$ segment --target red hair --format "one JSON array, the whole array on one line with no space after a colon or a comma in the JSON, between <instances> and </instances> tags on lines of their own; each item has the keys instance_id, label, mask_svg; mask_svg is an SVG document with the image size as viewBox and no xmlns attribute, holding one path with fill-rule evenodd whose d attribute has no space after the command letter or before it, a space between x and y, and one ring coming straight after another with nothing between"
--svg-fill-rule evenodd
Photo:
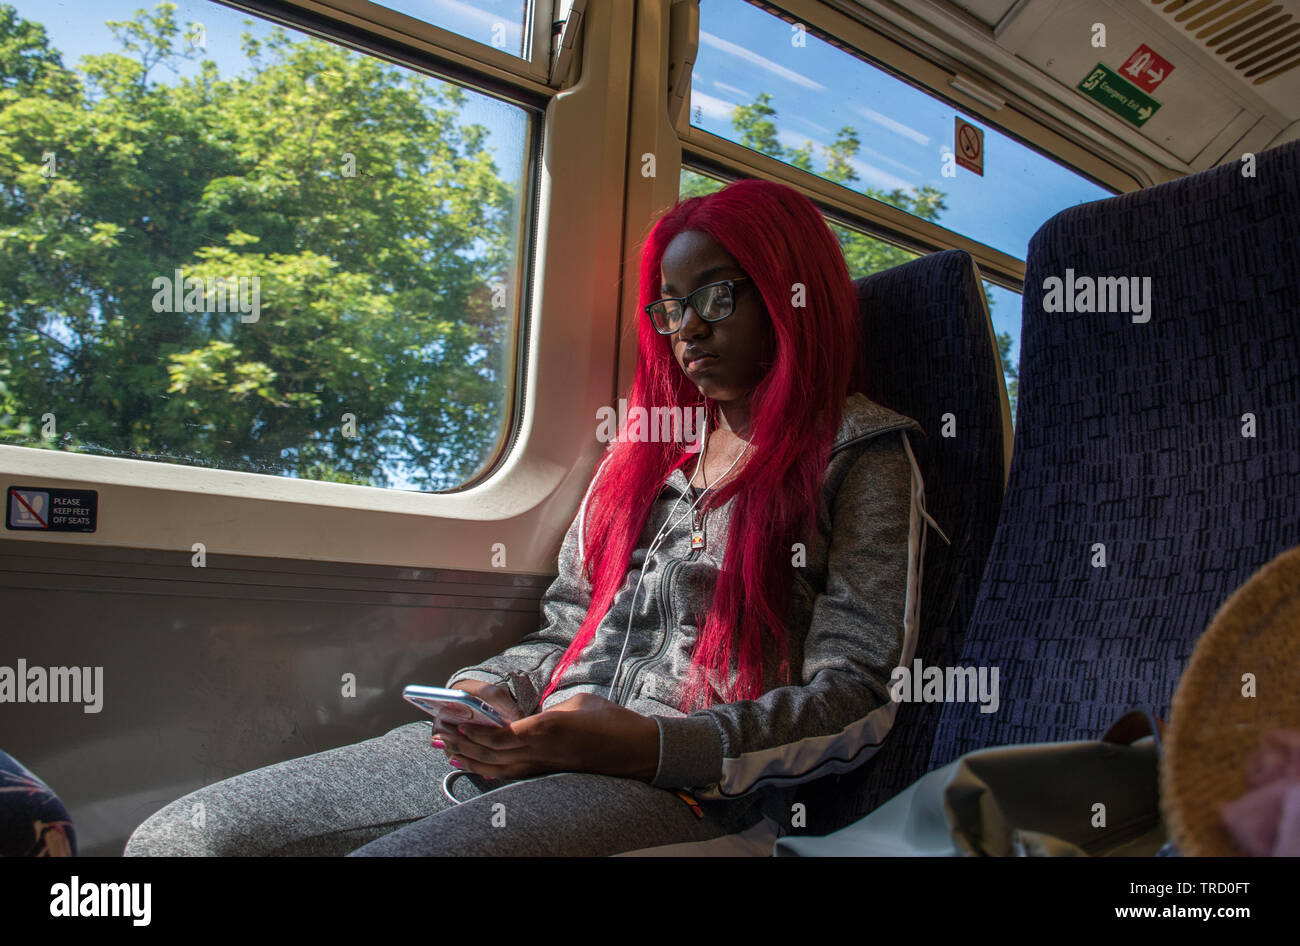
<instances>
[{"instance_id":1,"label":"red hair","mask_svg":"<svg viewBox=\"0 0 1300 946\"><path fill-rule=\"evenodd\" d=\"M714 687L723 692L723 702L757 698L763 691L765 660L774 658L778 679L788 685L791 672L787 622L794 577L792 546L813 534L822 481L848 392L862 388L858 357L864 342L854 291L840 246L812 201L788 186L744 178L712 194L677 202L653 227L642 247L638 315L639 358L627 408L677 407L687 411L701 404L699 391L680 368L671 350L671 337L656 333L643 307L660 297L661 262L669 242L686 229L705 233L730 254L760 292L770 327L773 363L750 397L750 457L736 476L700 505L715 509L735 497L728 542L709 611L693 651L690 676L677 691L677 706L684 712L714 704ZM544 701L591 639L626 577L631 554L668 474L697 456L680 443L634 442L622 437L607 453L605 466L588 496L583 573L592 588L590 609L541 696ZM732 668L739 669L734 687L728 685Z\"/></svg>"}]
</instances>

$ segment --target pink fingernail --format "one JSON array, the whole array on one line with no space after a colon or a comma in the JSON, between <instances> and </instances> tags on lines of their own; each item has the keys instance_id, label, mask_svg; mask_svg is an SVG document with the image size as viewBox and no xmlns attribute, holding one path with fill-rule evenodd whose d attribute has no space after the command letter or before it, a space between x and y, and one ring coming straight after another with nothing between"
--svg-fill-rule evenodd
<instances>
[{"instance_id":1,"label":"pink fingernail","mask_svg":"<svg viewBox=\"0 0 1300 946\"><path fill-rule=\"evenodd\" d=\"M434 739L431 743L434 747L439 748L444 748L444 743L439 739Z\"/></svg>"},{"instance_id":2,"label":"pink fingernail","mask_svg":"<svg viewBox=\"0 0 1300 946\"><path fill-rule=\"evenodd\" d=\"M451 765L459 769L464 767L461 764L453 760L449 760Z\"/></svg>"}]
</instances>

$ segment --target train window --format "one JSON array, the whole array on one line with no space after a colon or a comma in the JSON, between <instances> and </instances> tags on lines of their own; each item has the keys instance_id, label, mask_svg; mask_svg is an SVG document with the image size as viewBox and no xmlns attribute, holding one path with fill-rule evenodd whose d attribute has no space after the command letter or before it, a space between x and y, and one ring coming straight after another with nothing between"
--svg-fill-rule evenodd
<instances>
[{"instance_id":1,"label":"train window","mask_svg":"<svg viewBox=\"0 0 1300 946\"><path fill-rule=\"evenodd\" d=\"M1111 192L972 116L818 37L808 25L781 19L742 0L712 0L701 4L699 47L692 79L690 125L836 182L1022 260L1030 238L1044 220L1065 207L1111 196ZM955 115L983 128L983 176L955 165Z\"/></svg>"},{"instance_id":2,"label":"train window","mask_svg":"<svg viewBox=\"0 0 1300 946\"><path fill-rule=\"evenodd\" d=\"M920 254L902 248L870 235L860 230L832 221L827 222L836 237L844 254L850 277L855 280L901 265L919 257Z\"/></svg>"},{"instance_id":3,"label":"train window","mask_svg":"<svg viewBox=\"0 0 1300 946\"><path fill-rule=\"evenodd\" d=\"M382 0L379 5L405 15L418 19L472 40L520 57L524 56L524 39L528 4L523 0L497 0L486 7L455 0Z\"/></svg>"},{"instance_id":4,"label":"train window","mask_svg":"<svg viewBox=\"0 0 1300 946\"><path fill-rule=\"evenodd\" d=\"M679 190L679 200L684 200L692 197L705 195L721 189L726 185L727 181L691 169L683 165L680 173Z\"/></svg>"},{"instance_id":5,"label":"train window","mask_svg":"<svg viewBox=\"0 0 1300 946\"><path fill-rule=\"evenodd\" d=\"M871 235L861 230L828 219L828 224L838 241L844 254L851 278L855 280L905 263L917 258L919 254L902 248ZM680 199L707 194L722 188L727 182L716 177L684 167L681 172Z\"/></svg>"},{"instance_id":6,"label":"train window","mask_svg":"<svg viewBox=\"0 0 1300 946\"><path fill-rule=\"evenodd\" d=\"M535 116L523 107L210 4L135 10L135 0L97 2L80 11L20 0L6 27L34 67L8 87L6 146L18 160L4 164L3 255L8 258L0 303L5 319L0 441L12 444L372 486L445 490L469 480L491 459L503 436L512 391L528 172Z\"/></svg>"},{"instance_id":7,"label":"train window","mask_svg":"<svg viewBox=\"0 0 1300 946\"><path fill-rule=\"evenodd\" d=\"M1018 341L1021 311L1021 294L987 280L983 280L982 285L997 339L1014 424L1018 376ZM835 235L844 254L851 278L858 279L908 262L919 257L918 253L902 248L856 228L850 227L829 219L828 224ZM716 177L683 166L681 174L680 199L707 194L722 188L726 182Z\"/></svg>"},{"instance_id":8,"label":"train window","mask_svg":"<svg viewBox=\"0 0 1300 946\"><path fill-rule=\"evenodd\" d=\"M872 236L858 229L849 227L829 219L828 224L835 235L844 253L851 279L857 279L908 262L920 255ZM716 177L684 167L681 173L680 200L711 193L724 187L727 182Z\"/></svg>"}]
</instances>

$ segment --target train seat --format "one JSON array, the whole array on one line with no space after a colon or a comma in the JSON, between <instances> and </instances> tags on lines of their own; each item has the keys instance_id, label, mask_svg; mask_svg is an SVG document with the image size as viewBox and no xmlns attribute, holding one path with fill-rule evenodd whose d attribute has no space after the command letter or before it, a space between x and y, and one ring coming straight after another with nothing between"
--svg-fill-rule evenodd
<instances>
[{"instance_id":1,"label":"train seat","mask_svg":"<svg viewBox=\"0 0 1300 946\"><path fill-rule=\"evenodd\" d=\"M927 665L951 662L971 614L999 514L1006 477L1006 447L1010 434L1010 419L995 340L976 265L965 250L938 252L856 281L857 297L866 328L866 374L877 387L867 395L919 422L927 436L912 438L912 447L925 483L926 507L951 541L951 547L932 532L927 540L922 574L921 627L916 656ZM807 825L795 833L823 834L864 815L923 775L938 716L938 705L899 703L895 722L882 748L867 763L843 775L832 775L799 787L794 800L806 804Z\"/></svg>"},{"instance_id":2,"label":"train seat","mask_svg":"<svg viewBox=\"0 0 1300 946\"><path fill-rule=\"evenodd\" d=\"M1222 602L1264 564L1300 541L1300 382L1291 371L1300 354L1300 141L1190 176L1057 213L1038 230L1029 246L1023 308L1018 415L1009 483L981 588L960 651L960 666L998 669L999 709L988 713L971 701L943 703L928 767L934 769L971 750L993 745L1098 738L1124 710L1140 706L1166 718L1176 683L1195 643ZM1150 276L1151 298L1128 307L1089 300L1083 276L1116 287ZM1078 290L1056 299L1045 312L1044 300L1068 281Z\"/></svg>"}]
</instances>

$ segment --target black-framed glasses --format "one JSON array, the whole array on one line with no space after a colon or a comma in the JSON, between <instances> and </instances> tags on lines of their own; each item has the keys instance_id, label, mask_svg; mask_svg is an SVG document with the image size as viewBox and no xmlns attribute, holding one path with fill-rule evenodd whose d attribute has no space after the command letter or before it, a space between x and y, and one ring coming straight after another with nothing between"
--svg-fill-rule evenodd
<instances>
[{"instance_id":1,"label":"black-framed glasses","mask_svg":"<svg viewBox=\"0 0 1300 946\"><path fill-rule=\"evenodd\" d=\"M707 322L719 322L735 312L735 284L749 279L749 276L738 276L705 285L698 288L685 297L665 297L644 307L658 333L668 335L677 331L684 317L684 308L688 303L701 319Z\"/></svg>"}]
</instances>

